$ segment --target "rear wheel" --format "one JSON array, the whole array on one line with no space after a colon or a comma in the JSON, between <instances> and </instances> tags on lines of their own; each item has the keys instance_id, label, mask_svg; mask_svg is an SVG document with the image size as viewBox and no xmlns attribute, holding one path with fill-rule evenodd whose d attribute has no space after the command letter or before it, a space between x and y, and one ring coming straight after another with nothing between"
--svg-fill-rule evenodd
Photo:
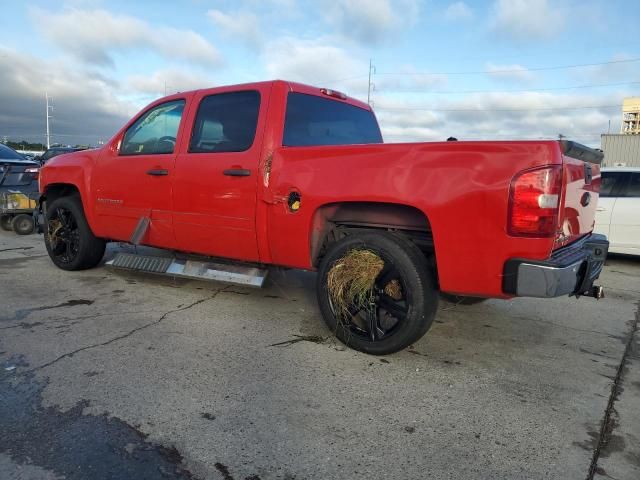
<instances>
[{"instance_id":1,"label":"rear wheel","mask_svg":"<svg viewBox=\"0 0 640 480\"><path fill-rule=\"evenodd\" d=\"M79 196L75 195L55 199L46 209L45 244L50 257L55 265L64 270L80 270L94 267L99 263L104 254L106 245L105 241L94 236L86 220Z\"/></svg>"},{"instance_id":2,"label":"rear wheel","mask_svg":"<svg viewBox=\"0 0 640 480\"><path fill-rule=\"evenodd\" d=\"M13 216L8 214L5 214L0 216L0 228L3 230L8 231L12 231L13 229L12 224Z\"/></svg>"},{"instance_id":3,"label":"rear wheel","mask_svg":"<svg viewBox=\"0 0 640 480\"><path fill-rule=\"evenodd\" d=\"M433 276L421 251L410 241L399 235L386 232L359 233L348 236L332 245L320 263L317 285L317 296L321 312L327 325L343 343L357 350L376 355L390 354L405 348L422 337L432 324L437 309L438 295Z\"/></svg>"},{"instance_id":4,"label":"rear wheel","mask_svg":"<svg viewBox=\"0 0 640 480\"><path fill-rule=\"evenodd\" d=\"M35 224L33 215L24 214L20 214L15 216L12 222L12 227L15 232L20 235L27 235L32 234L35 228Z\"/></svg>"}]
</instances>

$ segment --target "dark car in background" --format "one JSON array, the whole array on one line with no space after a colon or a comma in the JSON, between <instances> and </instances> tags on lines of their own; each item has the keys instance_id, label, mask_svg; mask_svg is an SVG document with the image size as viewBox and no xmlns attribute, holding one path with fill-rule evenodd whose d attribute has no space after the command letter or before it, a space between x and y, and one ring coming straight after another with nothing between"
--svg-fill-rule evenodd
<instances>
[{"instance_id":1,"label":"dark car in background","mask_svg":"<svg viewBox=\"0 0 640 480\"><path fill-rule=\"evenodd\" d=\"M29 160L8 146L0 144L0 227L5 230L14 230L18 233L30 233L34 227L32 216L38 196L38 179L40 164L35 161Z\"/></svg>"},{"instance_id":2,"label":"dark car in background","mask_svg":"<svg viewBox=\"0 0 640 480\"><path fill-rule=\"evenodd\" d=\"M84 150L87 148L83 147L52 147L48 149L39 157L36 159L42 164L55 157L62 154Z\"/></svg>"}]
</instances>

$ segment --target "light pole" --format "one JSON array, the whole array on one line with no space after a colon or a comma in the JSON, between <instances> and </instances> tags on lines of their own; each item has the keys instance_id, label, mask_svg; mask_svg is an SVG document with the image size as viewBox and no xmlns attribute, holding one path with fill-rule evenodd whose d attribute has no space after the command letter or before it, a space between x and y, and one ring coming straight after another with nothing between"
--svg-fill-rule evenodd
<instances>
[{"instance_id":1,"label":"light pole","mask_svg":"<svg viewBox=\"0 0 640 480\"><path fill-rule=\"evenodd\" d=\"M46 145L48 150L50 147L50 126L49 119L51 118L50 111L53 107L49 105L49 101L48 92L45 92L46 106Z\"/></svg>"}]
</instances>

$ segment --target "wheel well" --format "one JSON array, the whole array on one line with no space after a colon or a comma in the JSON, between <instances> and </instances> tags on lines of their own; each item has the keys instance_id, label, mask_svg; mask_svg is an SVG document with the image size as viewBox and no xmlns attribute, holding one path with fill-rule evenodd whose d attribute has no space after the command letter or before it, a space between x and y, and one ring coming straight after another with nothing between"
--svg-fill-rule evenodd
<instances>
[{"instance_id":1,"label":"wheel well","mask_svg":"<svg viewBox=\"0 0 640 480\"><path fill-rule=\"evenodd\" d=\"M50 203L59 198L76 194L80 195L79 194L79 190L75 185L71 184L50 184L46 189L43 195L40 200Z\"/></svg>"},{"instance_id":2,"label":"wheel well","mask_svg":"<svg viewBox=\"0 0 640 480\"><path fill-rule=\"evenodd\" d=\"M428 218L421 210L408 205L378 202L345 202L329 204L321 207L315 212L313 219L311 245L311 254L312 264L316 267L326 251L328 246L347 235L358 231L376 229L388 231L396 231L404 235L415 243L431 261L435 262L431 225Z\"/></svg>"}]
</instances>

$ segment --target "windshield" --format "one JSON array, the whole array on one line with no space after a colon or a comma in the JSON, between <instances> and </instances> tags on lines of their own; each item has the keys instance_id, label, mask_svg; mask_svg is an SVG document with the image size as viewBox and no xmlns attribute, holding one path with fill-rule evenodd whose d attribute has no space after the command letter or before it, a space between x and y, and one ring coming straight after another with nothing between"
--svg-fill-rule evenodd
<instances>
[{"instance_id":1,"label":"windshield","mask_svg":"<svg viewBox=\"0 0 640 480\"><path fill-rule=\"evenodd\" d=\"M2 144L0 144L0 160L25 160L25 158L21 155L12 149Z\"/></svg>"}]
</instances>

